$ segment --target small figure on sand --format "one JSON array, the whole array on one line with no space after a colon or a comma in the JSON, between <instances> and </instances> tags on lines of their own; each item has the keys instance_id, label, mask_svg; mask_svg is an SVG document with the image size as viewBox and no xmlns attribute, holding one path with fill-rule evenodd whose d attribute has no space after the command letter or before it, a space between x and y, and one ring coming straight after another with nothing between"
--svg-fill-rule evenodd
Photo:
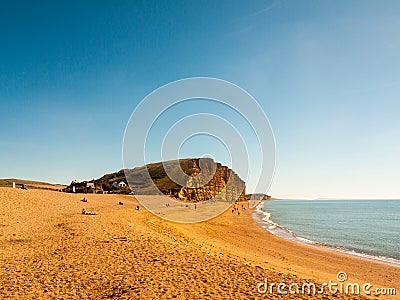
<instances>
[{"instance_id":1,"label":"small figure on sand","mask_svg":"<svg viewBox=\"0 0 400 300\"><path fill-rule=\"evenodd\" d=\"M85 202L86 204L87 200L85 197L81 200L81 202Z\"/></svg>"},{"instance_id":2,"label":"small figure on sand","mask_svg":"<svg viewBox=\"0 0 400 300\"><path fill-rule=\"evenodd\" d=\"M139 211L140 207L138 204L135 209L138 211Z\"/></svg>"},{"instance_id":3,"label":"small figure on sand","mask_svg":"<svg viewBox=\"0 0 400 300\"><path fill-rule=\"evenodd\" d=\"M95 213L89 212L87 212L83 207L82 211L82 215L97 215Z\"/></svg>"},{"instance_id":4,"label":"small figure on sand","mask_svg":"<svg viewBox=\"0 0 400 300\"><path fill-rule=\"evenodd\" d=\"M118 204L120 205L123 205L124 203L120 201L119 202Z\"/></svg>"},{"instance_id":5,"label":"small figure on sand","mask_svg":"<svg viewBox=\"0 0 400 300\"><path fill-rule=\"evenodd\" d=\"M194 205L194 209L196 210L197 209L197 205L195 203Z\"/></svg>"}]
</instances>

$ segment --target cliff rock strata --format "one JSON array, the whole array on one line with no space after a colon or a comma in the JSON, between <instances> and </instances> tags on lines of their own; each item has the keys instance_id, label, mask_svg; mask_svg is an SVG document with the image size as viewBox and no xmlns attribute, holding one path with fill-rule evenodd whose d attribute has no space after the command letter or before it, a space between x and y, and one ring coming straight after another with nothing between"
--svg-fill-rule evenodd
<instances>
[{"instance_id":1,"label":"cliff rock strata","mask_svg":"<svg viewBox=\"0 0 400 300\"><path fill-rule=\"evenodd\" d=\"M177 195L172 195L181 200L193 202L205 201L212 199L216 200L235 201L245 201L245 184L235 172L227 167L215 162L211 159L201 159L201 169L199 166L200 159L192 159L192 173L187 175L191 176L187 181L185 186L181 187Z\"/></svg>"}]
</instances>

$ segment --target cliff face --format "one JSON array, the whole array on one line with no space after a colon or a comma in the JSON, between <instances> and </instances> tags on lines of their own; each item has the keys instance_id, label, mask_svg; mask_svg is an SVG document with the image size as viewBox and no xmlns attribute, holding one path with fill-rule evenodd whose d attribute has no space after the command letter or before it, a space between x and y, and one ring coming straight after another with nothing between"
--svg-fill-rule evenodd
<instances>
[{"instance_id":1,"label":"cliff face","mask_svg":"<svg viewBox=\"0 0 400 300\"><path fill-rule=\"evenodd\" d=\"M145 195L164 194L181 201L194 202L204 201L213 199L217 201L239 201L246 200L245 195L245 182L232 170L227 167L215 162L211 159L197 159L181 159L178 161L170 161L155 163L133 169L122 170L115 173L107 174L93 182L97 190L106 191L116 193L130 193L132 188L133 194L140 195ZM128 182L130 187L119 189L112 188L116 183L120 183L121 181ZM170 174L176 181L172 180Z\"/></svg>"},{"instance_id":2,"label":"cliff face","mask_svg":"<svg viewBox=\"0 0 400 300\"><path fill-rule=\"evenodd\" d=\"M201 160L201 169L199 166L199 159L192 159L193 164L191 176L187 181L185 186L181 187L177 198L181 200L193 202L204 201L211 199L219 200L232 201L236 200L241 201L245 201L245 184L235 172L227 167L215 162L211 159Z\"/></svg>"}]
</instances>

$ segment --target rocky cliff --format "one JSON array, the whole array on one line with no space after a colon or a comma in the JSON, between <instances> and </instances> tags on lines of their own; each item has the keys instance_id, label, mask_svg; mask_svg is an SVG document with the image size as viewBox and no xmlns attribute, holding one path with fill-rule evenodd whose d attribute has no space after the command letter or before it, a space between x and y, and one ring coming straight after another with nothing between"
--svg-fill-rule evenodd
<instances>
[{"instance_id":1,"label":"rocky cliff","mask_svg":"<svg viewBox=\"0 0 400 300\"><path fill-rule=\"evenodd\" d=\"M127 187L121 188L115 188L116 184L122 181L127 182L132 189L133 194L164 194L181 201L188 202L198 202L211 199L224 201L245 200L245 182L232 170L227 167L215 162L211 159L183 159L149 164L145 166L132 169L122 170L118 172L105 175L97 180L94 180L95 190L107 191L118 193L130 193L131 189Z\"/></svg>"},{"instance_id":2,"label":"rocky cliff","mask_svg":"<svg viewBox=\"0 0 400 300\"><path fill-rule=\"evenodd\" d=\"M231 201L236 199L239 201L245 200L245 184L235 172L227 167L215 162L210 159L206 160L202 159L202 164L200 169L199 163L200 159L193 159L191 162L193 163L191 177L186 181L186 185L181 187L177 195L172 195L181 200L194 202L203 201L210 199Z\"/></svg>"}]
</instances>

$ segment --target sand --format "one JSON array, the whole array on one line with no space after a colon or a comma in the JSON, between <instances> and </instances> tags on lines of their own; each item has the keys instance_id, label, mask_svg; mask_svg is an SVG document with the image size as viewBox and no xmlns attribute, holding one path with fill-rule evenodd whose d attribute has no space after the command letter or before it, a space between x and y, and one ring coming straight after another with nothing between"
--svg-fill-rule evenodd
<instances>
[{"instance_id":1,"label":"sand","mask_svg":"<svg viewBox=\"0 0 400 300\"><path fill-rule=\"evenodd\" d=\"M348 274L349 282L370 283L377 287L395 287L400 292L399 276L400 268L318 249L278 238L261 229L252 217L249 209L241 211L240 216L229 211L209 221L195 224L182 224L166 221L143 209L135 210L138 203L133 196L111 195L86 195L87 203L80 202L83 194L69 194L50 191L0 188L0 299L101 299L105 298L128 299L284 299L310 298L306 295L280 295L276 290L272 293L260 294L256 286L267 278L268 282L302 283L312 281L318 283L330 280L338 282L335 275L341 270ZM317 299L364 299L360 296L340 294L333 295L328 292L311 297ZM97 215L81 215L82 208ZM398 295L385 297L389 299L399 299ZM125 205L117 205L120 200Z\"/></svg>"}]
</instances>

